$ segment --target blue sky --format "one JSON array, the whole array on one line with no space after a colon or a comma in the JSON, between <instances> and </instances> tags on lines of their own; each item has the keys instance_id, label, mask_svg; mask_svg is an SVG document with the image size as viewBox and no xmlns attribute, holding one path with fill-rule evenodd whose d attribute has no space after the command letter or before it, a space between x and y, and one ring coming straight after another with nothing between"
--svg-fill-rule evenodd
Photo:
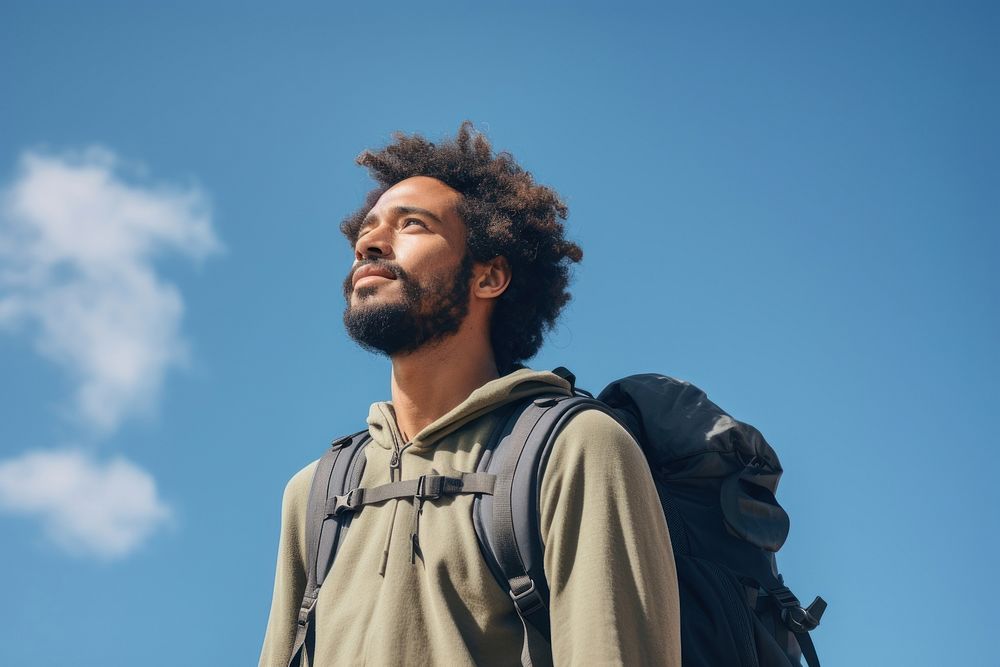
<instances>
[{"instance_id":1,"label":"blue sky","mask_svg":"<svg viewBox=\"0 0 1000 667\"><path fill-rule=\"evenodd\" d=\"M691 380L737 417L763 430L787 469L778 496L792 517L792 532L778 560L790 586L803 599L822 593L831 606L815 638L825 665L991 665L999 500L989 425L997 416L1000 328L998 275L1000 180L1000 14L993 3L681 4L414 4L342 8L331 3L257 4L6 2L0 10L0 439L0 664L255 665L270 600L281 488L335 436L360 428L370 402L388 397L388 363L359 350L342 334L340 283L352 257L337 228L370 185L352 159L400 129L442 138L468 118L570 204L569 233L584 249L571 304L532 366L569 365L592 390L628 372L657 371Z\"/></svg>"}]
</instances>

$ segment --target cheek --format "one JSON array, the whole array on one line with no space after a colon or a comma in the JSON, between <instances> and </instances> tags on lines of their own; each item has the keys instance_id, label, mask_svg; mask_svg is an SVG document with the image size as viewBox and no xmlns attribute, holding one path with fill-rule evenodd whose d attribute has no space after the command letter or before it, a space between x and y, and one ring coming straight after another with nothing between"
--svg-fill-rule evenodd
<instances>
[{"instance_id":1,"label":"cheek","mask_svg":"<svg viewBox=\"0 0 1000 667\"><path fill-rule=\"evenodd\" d=\"M441 243L432 248L424 248L421 252L412 254L412 262L415 269L419 266L421 275L436 276L453 273L459 268L465 253L455 249L442 240Z\"/></svg>"},{"instance_id":2,"label":"cheek","mask_svg":"<svg viewBox=\"0 0 1000 667\"><path fill-rule=\"evenodd\" d=\"M414 266L430 263L440 265L449 261L455 261L461 254L462 249L453 247L452 242L439 234L424 232L426 233L400 234L395 238L394 249L398 261L402 264L410 264Z\"/></svg>"}]
</instances>

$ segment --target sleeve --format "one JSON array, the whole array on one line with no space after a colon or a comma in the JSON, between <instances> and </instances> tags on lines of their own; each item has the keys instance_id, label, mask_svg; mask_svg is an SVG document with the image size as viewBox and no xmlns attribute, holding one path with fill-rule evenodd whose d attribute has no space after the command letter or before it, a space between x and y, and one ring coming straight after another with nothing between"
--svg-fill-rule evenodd
<instances>
[{"instance_id":1,"label":"sleeve","mask_svg":"<svg viewBox=\"0 0 1000 667\"><path fill-rule=\"evenodd\" d=\"M589 410L574 416L557 438L541 485L541 530L545 547L544 566L550 589L550 611L553 660L555 665L599 664L680 666L680 616L675 564L664 514L645 458L637 443L619 423L601 411Z\"/></svg>"},{"instance_id":2,"label":"sleeve","mask_svg":"<svg viewBox=\"0 0 1000 667\"><path fill-rule=\"evenodd\" d=\"M294 641L299 607L306 585L306 539L305 532L308 497L316 461L294 475L285 487L282 501L281 526L271 608L258 667L287 667Z\"/></svg>"}]
</instances>

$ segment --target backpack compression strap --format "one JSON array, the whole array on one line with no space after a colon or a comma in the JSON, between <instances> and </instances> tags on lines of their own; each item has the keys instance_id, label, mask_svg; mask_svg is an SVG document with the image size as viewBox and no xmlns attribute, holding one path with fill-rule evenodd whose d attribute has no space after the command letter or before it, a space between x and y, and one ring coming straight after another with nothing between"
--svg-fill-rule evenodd
<instances>
[{"instance_id":1,"label":"backpack compression strap","mask_svg":"<svg viewBox=\"0 0 1000 667\"><path fill-rule=\"evenodd\" d=\"M370 439L369 432L365 430L334 441L321 458L314 473L307 508L306 542L307 546L306 563L307 582L297 619L296 633L288 667L296 667L308 664L307 656L314 641L314 610L319 591L350 521L350 515L328 524L330 517L326 511L327 500L331 496L336 496L357 485L363 473L365 458L361 453Z\"/></svg>"},{"instance_id":2,"label":"backpack compression strap","mask_svg":"<svg viewBox=\"0 0 1000 667\"><path fill-rule=\"evenodd\" d=\"M346 512L355 512L360 510L366 505L379 503L398 498L413 498L419 501L434 500L446 495L469 494L492 494L494 490L495 475L482 473L463 473L458 478L435 474L423 475L415 479L389 483L370 488L354 488L347 493L327 499L326 509L327 515L338 516Z\"/></svg>"},{"instance_id":3,"label":"backpack compression strap","mask_svg":"<svg viewBox=\"0 0 1000 667\"><path fill-rule=\"evenodd\" d=\"M463 473L457 477L429 474L413 479L394 482L370 488L355 488L345 494L328 499L326 508L328 515L338 516L359 511L366 505L381 503L391 499L413 498L415 505L410 542L410 562L414 563L417 555L421 553L419 541L419 518L422 512L422 506L425 501L438 499L444 496L466 494L491 495L494 489L495 475L483 473Z\"/></svg>"},{"instance_id":4,"label":"backpack compression strap","mask_svg":"<svg viewBox=\"0 0 1000 667\"><path fill-rule=\"evenodd\" d=\"M530 645L528 627L532 626L548 640L550 636L548 602L549 592L545 578L538 508L541 481L551 448L559 431L571 417L583 410L598 409L614 417L606 405L589 397L560 395L536 398L515 412L504 428L489 446L489 456L484 456L479 470L496 474L493 498L480 498L474 509L476 531L488 563L503 588L508 591L524 628L524 640L521 659L523 665L531 665L533 649Z\"/></svg>"}]
</instances>

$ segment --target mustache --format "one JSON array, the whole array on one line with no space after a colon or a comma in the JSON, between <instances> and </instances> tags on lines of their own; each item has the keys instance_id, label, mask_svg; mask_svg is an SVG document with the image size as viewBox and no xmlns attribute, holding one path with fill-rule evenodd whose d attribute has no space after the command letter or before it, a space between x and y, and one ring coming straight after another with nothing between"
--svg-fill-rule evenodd
<instances>
[{"instance_id":1,"label":"mustache","mask_svg":"<svg viewBox=\"0 0 1000 667\"><path fill-rule=\"evenodd\" d=\"M397 264L388 260L380 259L375 259L363 260L354 265L347 276L348 280L353 281L354 274L363 267L370 266L374 266L390 273L397 278L406 278L406 273Z\"/></svg>"},{"instance_id":2,"label":"mustache","mask_svg":"<svg viewBox=\"0 0 1000 667\"><path fill-rule=\"evenodd\" d=\"M343 283L343 291L345 298L349 298L353 290L353 279L356 272L363 267L371 265L390 273L396 278L404 281L408 279L408 273L400 267L394 262L388 260L377 258L370 258L372 259L363 260L354 265L348 273Z\"/></svg>"}]
</instances>

